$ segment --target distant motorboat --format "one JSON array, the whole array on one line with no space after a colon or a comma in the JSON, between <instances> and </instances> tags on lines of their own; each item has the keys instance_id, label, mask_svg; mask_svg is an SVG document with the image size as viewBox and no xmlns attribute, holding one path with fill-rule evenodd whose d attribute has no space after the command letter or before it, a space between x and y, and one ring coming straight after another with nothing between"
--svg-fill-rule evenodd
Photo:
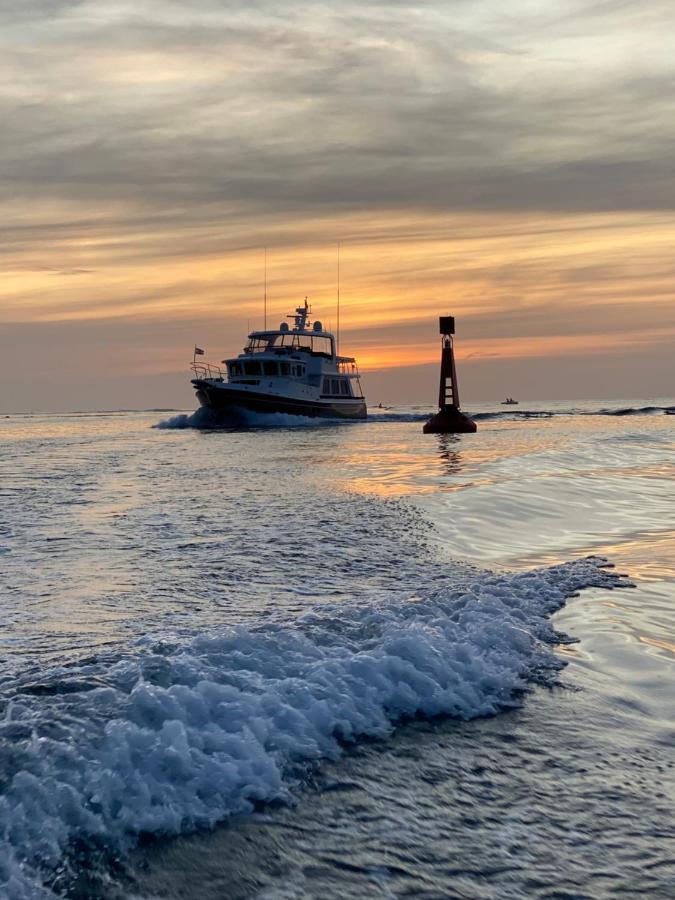
<instances>
[{"instance_id":1,"label":"distant motorboat","mask_svg":"<svg viewBox=\"0 0 675 900\"><path fill-rule=\"evenodd\" d=\"M509 397L507 397L503 402L502 400L501 405L518 405L519 401Z\"/></svg>"}]
</instances>

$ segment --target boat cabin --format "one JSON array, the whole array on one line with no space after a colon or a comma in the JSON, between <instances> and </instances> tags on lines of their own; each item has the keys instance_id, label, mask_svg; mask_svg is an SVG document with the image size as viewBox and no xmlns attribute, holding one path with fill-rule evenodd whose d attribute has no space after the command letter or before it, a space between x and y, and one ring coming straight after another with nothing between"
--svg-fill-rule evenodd
<instances>
[{"instance_id":1,"label":"boat cabin","mask_svg":"<svg viewBox=\"0 0 675 900\"><path fill-rule=\"evenodd\" d=\"M304 307L297 307L292 328L286 321L281 323L278 330L267 330L250 332L248 342L239 356L221 361L227 366L228 384L259 385L264 380L268 387L281 387L281 380L288 382L300 382L319 390L321 397L363 398L357 366L354 358L337 356L334 334L324 331L321 321L316 321L310 329L308 319L309 309L306 301Z\"/></svg>"}]
</instances>

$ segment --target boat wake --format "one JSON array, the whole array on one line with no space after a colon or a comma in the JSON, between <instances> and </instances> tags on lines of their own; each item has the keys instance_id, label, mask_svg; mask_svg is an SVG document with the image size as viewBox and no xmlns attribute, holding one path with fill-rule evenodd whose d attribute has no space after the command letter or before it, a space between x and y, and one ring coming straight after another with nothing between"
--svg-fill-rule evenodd
<instances>
[{"instance_id":1,"label":"boat wake","mask_svg":"<svg viewBox=\"0 0 675 900\"><path fill-rule=\"evenodd\" d=\"M3 791L0 801L0 834L8 853L0 863L0 892L12 900L52 896L67 889L89 847L114 859L128 851L142 834L171 835L213 825L232 814L250 812L257 803L288 798L311 764L340 756L341 746L365 736L385 739L402 717L447 715L465 719L494 714L518 704L524 691L535 682L551 682L562 664L551 648L558 638L548 618L579 590L591 586L611 588L625 583L598 557L513 575L458 569L435 594L351 606L322 606L289 623L261 623L168 643L144 639L123 656L28 673L5 687L0 736Z\"/></svg>"},{"instance_id":2,"label":"boat wake","mask_svg":"<svg viewBox=\"0 0 675 900\"><path fill-rule=\"evenodd\" d=\"M258 413L246 410L234 410L226 414L215 412L205 407L201 407L191 414L181 414L159 422L152 427L160 429L236 430L255 429L279 429L313 427L321 427L350 424L358 420L347 420L310 417L280 413Z\"/></svg>"},{"instance_id":3,"label":"boat wake","mask_svg":"<svg viewBox=\"0 0 675 900\"><path fill-rule=\"evenodd\" d=\"M203 430L278 429L312 427L328 427L374 423L408 423L425 422L434 410L418 411L389 411L370 410L368 419L353 420L314 418L278 413L266 414L247 411L234 411L226 416L216 414L207 408L201 407L191 414L180 414L159 422L152 427L160 429L198 429ZM548 410L509 409L470 413L471 418L477 421L542 419L564 416L612 416L617 417L663 415L675 415L675 406L649 406L639 407L601 408L592 410L575 408Z\"/></svg>"},{"instance_id":4,"label":"boat wake","mask_svg":"<svg viewBox=\"0 0 675 900\"><path fill-rule=\"evenodd\" d=\"M190 414L182 413L168 419L162 420L152 427L162 429L186 429L190 428L199 429L206 429L219 427L218 421L214 413L206 407L201 407Z\"/></svg>"}]
</instances>

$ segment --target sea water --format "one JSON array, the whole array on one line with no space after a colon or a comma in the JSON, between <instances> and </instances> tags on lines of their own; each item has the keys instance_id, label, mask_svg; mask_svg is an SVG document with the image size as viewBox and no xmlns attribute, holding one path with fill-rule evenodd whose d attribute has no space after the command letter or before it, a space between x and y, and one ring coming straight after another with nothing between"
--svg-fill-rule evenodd
<instances>
[{"instance_id":1,"label":"sea water","mask_svg":"<svg viewBox=\"0 0 675 900\"><path fill-rule=\"evenodd\" d=\"M355 897L578 898L675 896L675 427L673 400L475 406L476 435L423 436L426 408L373 410L365 423L329 423L282 417L252 417L217 429L204 412L11 416L0 420L0 645L0 895L10 898L142 898Z\"/></svg>"}]
</instances>

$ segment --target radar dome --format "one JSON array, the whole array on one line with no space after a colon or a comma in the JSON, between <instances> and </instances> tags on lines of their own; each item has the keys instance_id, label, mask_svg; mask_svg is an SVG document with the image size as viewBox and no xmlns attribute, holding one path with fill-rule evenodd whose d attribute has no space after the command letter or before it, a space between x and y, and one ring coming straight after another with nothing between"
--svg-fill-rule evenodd
<instances>
[{"instance_id":1,"label":"radar dome","mask_svg":"<svg viewBox=\"0 0 675 900\"><path fill-rule=\"evenodd\" d=\"M317 332L321 332L323 330L321 321L316 320L318 321L315 321L313 326L313 330Z\"/></svg>"},{"instance_id":2,"label":"radar dome","mask_svg":"<svg viewBox=\"0 0 675 900\"><path fill-rule=\"evenodd\" d=\"M280 328L279 330L283 332L287 332L289 331L289 327L288 323L284 322L280 323Z\"/></svg>"}]
</instances>

